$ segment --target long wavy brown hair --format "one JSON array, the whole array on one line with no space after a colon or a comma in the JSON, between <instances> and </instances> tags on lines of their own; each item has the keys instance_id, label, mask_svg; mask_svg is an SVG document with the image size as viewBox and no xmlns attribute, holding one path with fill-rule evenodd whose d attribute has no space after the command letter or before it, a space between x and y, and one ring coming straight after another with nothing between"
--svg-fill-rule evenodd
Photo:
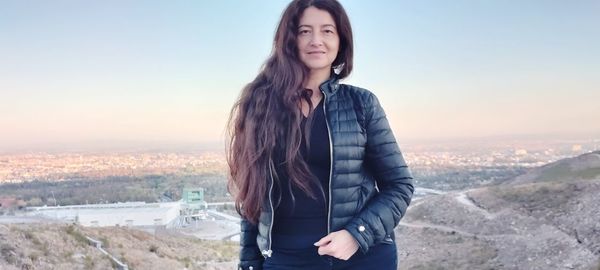
<instances>
[{"instance_id":1,"label":"long wavy brown hair","mask_svg":"<svg viewBox=\"0 0 600 270\"><path fill-rule=\"evenodd\" d=\"M300 105L302 99L307 101L312 112L313 106L310 98L313 90L304 88L304 84L308 77L309 69L300 61L297 45L298 23L305 9L311 6L328 12L334 19L340 40L338 55L332 64L332 74L340 79L347 77L353 69L353 50L352 31L348 17L342 6L335 0L297 0L290 3L285 10L278 25L271 54L264 64L256 78L242 89L240 97L231 110L227 127L227 160L229 168L228 190L234 195L236 208L239 214L253 223L257 223L267 191L271 164L274 169L275 156L279 156L291 183L312 197L316 198L310 186L313 177L300 151L302 140L308 145L310 129L303 129L303 125L310 125L313 116L304 121Z\"/></svg>"}]
</instances>

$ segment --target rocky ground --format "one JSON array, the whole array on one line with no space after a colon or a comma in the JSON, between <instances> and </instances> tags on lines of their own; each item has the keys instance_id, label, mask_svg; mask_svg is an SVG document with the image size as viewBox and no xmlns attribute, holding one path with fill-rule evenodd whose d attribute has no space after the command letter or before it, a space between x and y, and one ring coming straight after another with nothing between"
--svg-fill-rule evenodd
<instances>
[{"instance_id":1,"label":"rocky ground","mask_svg":"<svg viewBox=\"0 0 600 270\"><path fill-rule=\"evenodd\" d=\"M599 153L593 153L583 157L561 161L545 167L564 177L552 178L550 173L542 169L534 169L535 176L523 176L506 184L432 196L414 203L410 207L397 230L397 241L399 249L400 269L595 269L600 269L600 195L600 176L589 176L588 172L595 172L600 165ZM569 172L559 171L555 168L568 168ZM569 179L569 174L574 172L574 176ZM577 171L569 168L578 168L582 170Z\"/></svg>"},{"instance_id":2,"label":"rocky ground","mask_svg":"<svg viewBox=\"0 0 600 270\"><path fill-rule=\"evenodd\" d=\"M238 243L232 242L202 240L166 232L158 233L154 235L145 232L127 228L87 228L57 223L30 223L26 224L0 224L0 270L33 269L113 269L113 263L110 259L89 243L85 236L100 240L107 251L129 266L129 269L205 269L218 270L235 268L238 249Z\"/></svg>"}]
</instances>

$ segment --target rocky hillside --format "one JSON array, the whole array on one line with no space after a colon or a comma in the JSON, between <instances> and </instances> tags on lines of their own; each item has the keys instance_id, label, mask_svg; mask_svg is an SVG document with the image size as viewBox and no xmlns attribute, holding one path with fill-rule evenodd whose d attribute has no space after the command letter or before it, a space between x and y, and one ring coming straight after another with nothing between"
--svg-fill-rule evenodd
<instances>
[{"instance_id":1,"label":"rocky hillside","mask_svg":"<svg viewBox=\"0 0 600 270\"><path fill-rule=\"evenodd\" d=\"M396 232L399 253L400 269L567 269L600 270L600 176L600 151L557 162L535 169L504 184L430 196L413 201ZM236 242L204 241L165 231L153 235L145 232L124 228L87 228L57 223L22 223L4 224L0 223L0 269L113 269L114 263L97 249L89 244L85 235L102 241L107 251L133 269L235 269L238 249Z\"/></svg>"},{"instance_id":2,"label":"rocky hillside","mask_svg":"<svg viewBox=\"0 0 600 270\"><path fill-rule=\"evenodd\" d=\"M397 229L397 241L399 248L400 269L600 269L600 195L600 153L596 152L569 159L563 160L538 168L503 185L474 189L434 196L413 203Z\"/></svg>"},{"instance_id":3,"label":"rocky hillside","mask_svg":"<svg viewBox=\"0 0 600 270\"><path fill-rule=\"evenodd\" d=\"M596 151L571 158L561 160L533 169L526 173L515 178L511 181L504 182L506 184L518 184L544 182L546 181L557 182L579 180L586 180L598 178L600 175L600 151Z\"/></svg>"},{"instance_id":4,"label":"rocky hillside","mask_svg":"<svg viewBox=\"0 0 600 270\"><path fill-rule=\"evenodd\" d=\"M103 269L116 269L112 260L90 244L85 236L100 240L107 251L132 269L214 269L234 269L238 250L238 242L206 241L169 234L165 232L154 235L145 232L124 228L86 228L77 226L55 223L32 223L30 224L0 224L0 269L6 270L31 269Z\"/></svg>"}]
</instances>

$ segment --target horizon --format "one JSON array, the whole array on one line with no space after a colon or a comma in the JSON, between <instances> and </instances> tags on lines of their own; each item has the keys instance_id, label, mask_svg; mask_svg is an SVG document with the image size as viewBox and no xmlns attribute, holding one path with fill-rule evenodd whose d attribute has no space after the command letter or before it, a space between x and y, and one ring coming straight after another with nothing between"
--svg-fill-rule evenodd
<instances>
[{"instance_id":1,"label":"horizon","mask_svg":"<svg viewBox=\"0 0 600 270\"><path fill-rule=\"evenodd\" d=\"M202 2L118 1L110 0L101 2L35 1L35 5L22 2L0 2L0 95L0 153L22 149L151 148L199 146L209 148L225 144L225 126L229 111L244 85L252 80L269 54L276 25L288 1L254 2L236 1ZM355 68L351 76L342 82L366 88L375 93L383 105L399 145L451 141L492 140L496 138L600 138L600 90L600 32L599 3L594 1L565 2L536 0L525 3L505 2L436 1L424 3L386 0L376 5L357 0L341 0L352 22L355 50Z\"/></svg>"},{"instance_id":2,"label":"horizon","mask_svg":"<svg viewBox=\"0 0 600 270\"><path fill-rule=\"evenodd\" d=\"M217 141L199 141L195 142L191 141L184 142L164 141L142 141L120 140L107 140L105 141L67 142L50 144L44 143L7 147L0 149L0 155L22 154L35 153L85 153L89 152L94 153L118 152L123 153L160 152L179 152L183 153L210 152L221 152L225 153L225 143ZM420 139L397 141L402 150L435 145L442 147L450 145L457 145L468 144L472 146L483 145L497 145L510 143L514 144L541 143L562 143L573 142L571 143L591 142L600 144L600 134L516 134L514 135L505 135L470 137L438 138L434 139Z\"/></svg>"}]
</instances>

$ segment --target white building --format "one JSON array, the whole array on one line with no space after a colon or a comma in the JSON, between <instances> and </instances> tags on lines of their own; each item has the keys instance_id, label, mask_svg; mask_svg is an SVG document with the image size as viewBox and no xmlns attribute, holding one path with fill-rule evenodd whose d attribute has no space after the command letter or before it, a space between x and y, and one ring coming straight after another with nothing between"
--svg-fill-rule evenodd
<instances>
[{"instance_id":1,"label":"white building","mask_svg":"<svg viewBox=\"0 0 600 270\"><path fill-rule=\"evenodd\" d=\"M77 205L63 206L55 206L33 207L27 208L30 210L29 215L40 215L51 218L79 224L83 226L99 227L112 226L168 226L180 216L181 202L177 202L157 203L133 202L106 204Z\"/></svg>"}]
</instances>

